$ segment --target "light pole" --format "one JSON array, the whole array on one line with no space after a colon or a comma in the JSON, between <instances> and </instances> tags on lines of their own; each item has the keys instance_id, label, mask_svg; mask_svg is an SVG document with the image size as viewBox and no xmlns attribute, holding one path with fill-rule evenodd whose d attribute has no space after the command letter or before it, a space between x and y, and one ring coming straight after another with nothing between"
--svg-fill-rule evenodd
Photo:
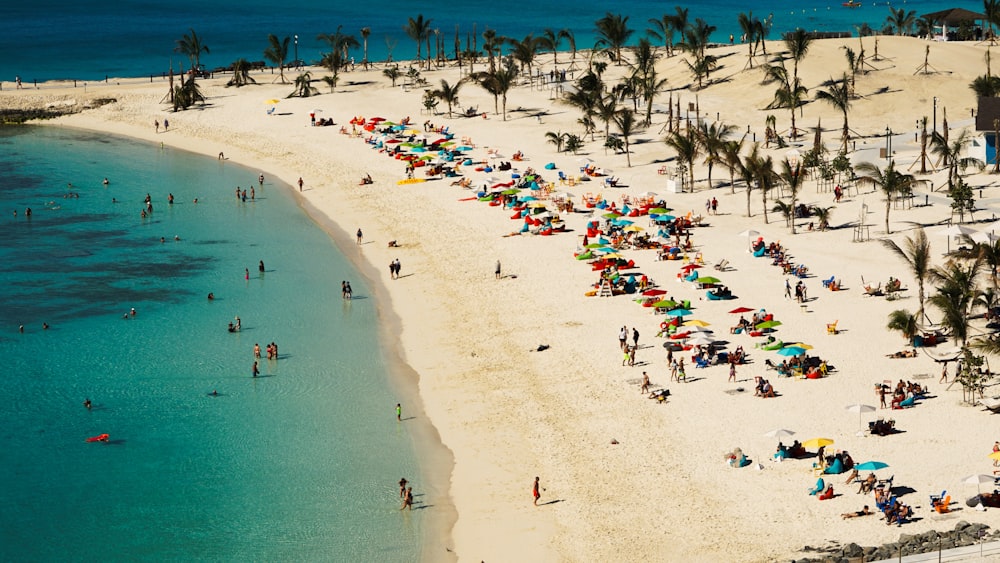
<instances>
[{"instance_id":1,"label":"light pole","mask_svg":"<svg viewBox=\"0 0 1000 563\"><path fill-rule=\"evenodd\" d=\"M885 130L886 136L886 159L891 161L891 138L892 132L888 125Z\"/></svg>"},{"instance_id":2,"label":"light pole","mask_svg":"<svg viewBox=\"0 0 1000 563\"><path fill-rule=\"evenodd\" d=\"M932 134L937 132L936 131L936 112L938 99L935 95L935 97L933 97L933 123Z\"/></svg>"},{"instance_id":3,"label":"light pole","mask_svg":"<svg viewBox=\"0 0 1000 563\"><path fill-rule=\"evenodd\" d=\"M295 64L296 68L299 68L298 49L297 51L298 43L298 34L294 35L294 46Z\"/></svg>"}]
</instances>

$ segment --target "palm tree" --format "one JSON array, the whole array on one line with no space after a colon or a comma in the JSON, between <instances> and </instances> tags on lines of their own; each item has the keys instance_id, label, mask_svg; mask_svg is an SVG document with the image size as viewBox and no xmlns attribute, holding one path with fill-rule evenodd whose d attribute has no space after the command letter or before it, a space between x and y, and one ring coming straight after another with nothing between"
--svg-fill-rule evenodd
<instances>
[{"instance_id":1,"label":"palm tree","mask_svg":"<svg viewBox=\"0 0 1000 563\"><path fill-rule=\"evenodd\" d=\"M974 92L977 98L990 97L996 97L1000 96L1000 77L985 74L975 78L969 85L970 89Z\"/></svg>"},{"instance_id":2,"label":"palm tree","mask_svg":"<svg viewBox=\"0 0 1000 563\"><path fill-rule=\"evenodd\" d=\"M969 338L970 314L979 294L977 279L982 267L981 259L976 258L970 261L950 261L942 267L930 269L930 278L937 283L936 293L929 297L928 302L939 310L943 316L940 323L950 331L952 336L960 342L962 349L966 348Z\"/></svg>"},{"instance_id":3,"label":"palm tree","mask_svg":"<svg viewBox=\"0 0 1000 563\"><path fill-rule=\"evenodd\" d=\"M398 79L401 75L398 65L393 66L383 70L383 75L391 79L393 88L395 87Z\"/></svg>"},{"instance_id":4,"label":"palm tree","mask_svg":"<svg viewBox=\"0 0 1000 563\"><path fill-rule=\"evenodd\" d=\"M354 36L342 32L342 26L338 26L336 30L333 34L319 34L316 39L326 42L330 47L330 52L324 53L321 64L327 67L336 75L340 69L344 67L349 59L349 50L360 45Z\"/></svg>"},{"instance_id":5,"label":"palm tree","mask_svg":"<svg viewBox=\"0 0 1000 563\"><path fill-rule=\"evenodd\" d=\"M790 137L795 138L797 134L796 125L796 111L807 95L808 91L797 78L789 78L783 59L777 64L773 64L765 66L765 83L778 82L779 86L776 90L774 100L766 107L769 109L788 108L790 112L791 122Z\"/></svg>"},{"instance_id":6,"label":"palm tree","mask_svg":"<svg viewBox=\"0 0 1000 563\"><path fill-rule=\"evenodd\" d=\"M205 98L192 75L185 80L182 68L181 77L181 84L175 87L173 95L173 111L177 111L180 109L186 109L195 103L204 103Z\"/></svg>"},{"instance_id":7,"label":"palm tree","mask_svg":"<svg viewBox=\"0 0 1000 563\"><path fill-rule=\"evenodd\" d=\"M407 23L403 28L408 37L416 41L417 51L416 59L419 67L421 59L421 54L422 44L429 39L432 19L425 19L421 13L415 18L409 17Z\"/></svg>"},{"instance_id":8,"label":"palm tree","mask_svg":"<svg viewBox=\"0 0 1000 563\"><path fill-rule=\"evenodd\" d=\"M305 72L295 79L293 92L288 95L287 98L298 97L310 97L319 93L317 89L311 85L312 78L310 72Z\"/></svg>"},{"instance_id":9,"label":"palm tree","mask_svg":"<svg viewBox=\"0 0 1000 563\"><path fill-rule=\"evenodd\" d=\"M798 83L798 67L800 62L806 55L812 43L812 35L800 28L787 35L784 40L787 49L793 61L793 78L792 83Z\"/></svg>"},{"instance_id":10,"label":"palm tree","mask_svg":"<svg viewBox=\"0 0 1000 563\"><path fill-rule=\"evenodd\" d=\"M597 44L602 47L606 47L613 60L619 65L622 63L621 50L635 31L627 26L629 17L607 12L605 16L595 22L598 39Z\"/></svg>"},{"instance_id":11,"label":"palm tree","mask_svg":"<svg viewBox=\"0 0 1000 563\"><path fill-rule=\"evenodd\" d=\"M793 165L786 157L781 163L781 170L779 174L780 180L786 184L791 195L790 205L791 209L791 215L790 222L791 234L795 234L795 218L797 195L804 182L804 175L802 169L802 163L797 161Z\"/></svg>"},{"instance_id":12,"label":"palm tree","mask_svg":"<svg viewBox=\"0 0 1000 563\"><path fill-rule=\"evenodd\" d=\"M896 310L889 314L889 319L886 328L892 331L899 331L907 342L912 342L913 338L919 333L918 320L918 316L912 314L906 310Z\"/></svg>"},{"instance_id":13,"label":"palm tree","mask_svg":"<svg viewBox=\"0 0 1000 563\"><path fill-rule=\"evenodd\" d=\"M869 183L882 191L885 197L885 220L886 234L891 234L889 223L889 216L893 200L898 194L911 189L915 181L912 175L902 173L896 170L894 161L890 161L884 172L874 164L869 162L862 163L856 166L856 170L864 175L858 178L859 182Z\"/></svg>"},{"instance_id":14,"label":"palm tree","mask_svg":"<svg viewBox=\"0 0 1000 563\"><path fill-rule=\"evenodd\" d=\"M923 227L917 226L913 236L907 236L904 240L902 247L890 238L881 239L882 244L894 254L901 258L906 263L917 282L918 288L918 305L917 318L922 317L924 312L925 292L925 284L929 277L931 262L931 255L930 244Z\"/></svg>"},{"instance_id":15,"label":"palm tree","mask_svg":"<svg viewBox=\"0 0 1000 563\"><path fill-rule=\"evenodd\" d=\"M339 81L339 76L336 74L329 76L325 76L321 77L322 81L329 86L331 94L334 93L336 86Z\"/></svg>"},{"instance_id":16,"label":"palm tree","mask_svg":"<svg viewBox=\"0 0 1000 563\"><path fill-rule=\"evenodd\" d=\"M182 54L188 57L192 66L192 80L201 69L200 60L200 56L201 52L210 53L208 46L203 44L193 29L189 28L190 33L182 35L182 38L177 40L174 51Z\"/></svg>"},{"instance_id":17,"label":"palm tree","mask_svg":"<svg viewBox=\"0 0 1000 563\"><path fill-rule=\"evenodd\" d=\"M730 175L731 193L735 195L735 177L742 167L742 152L745 136L738 140L729 140L724 142L722 146L722 161L727 166Z\"/></svg>"},{"instance_id":18,"label":"palm tree","mask_svg":"<svg viewBox=\"0 0 1000 563\"><path fill-rule=\"evenodd\" d=\"M653 27L647 28L646 32L649 37L664 43L664 47L668 57L673 55L673 43L674 31L671 21L672 15L665 14L658 18L649 18L648 23Z\"/></svg>"},{"instance_id":19,"label":"palm tree","mask_svg":"<svg viewBox=\"0 0 1000 563\"><path fill-rule=\"evenodd\" d=\"M503 41L502 37L497 36L496 31L491 29L485 29L482 35L484 41L483 46L484 51L487 53L490 67L490 73L495 72L496 68L495 59L499 50L499 46Z\"/></svg>"},{"instance_id":20,"label":"palm tree","mask_svg":"<svg viewBox=\"0 0 1000 563\"><path fill-rule=\"evenodd\" d=\"M669 22L671 30L671 36L675 32L681 37L683 42L684 35L689 26L689 9L678 6L675 6L675 13L672 15L663 17L669 18ZM673 54L673 48L671 45L671 54Z\"/></svg>"},{"instance_id":21,"label":"palm tree","mask_svg":"<svg viewBox=\"0 0 1000 563\"><path fill-rule=\"evenodd\" d=\"M369 63L368 56L368 39L371 33L371 28L366 26L360 29L360 34L362 38L363 46L363 58L362 63L366 71L368 68Z\"/></svg>"},{"instance_id":22,"label":"palm tree","mask_svg":"<svg viewBox=\"0 0 1000 563\"><path fill-rule=\"evenodd\" d=\"M508 43L512 46L510 56L520 64L522 73L526 67L530 79L533 78L532 71L533 60L537 55L540 43L540 40L529 33L523 40L508 39Z\"/></svg>"},{"instance_id":23,"label":"palm tree","mask_svg":"<svg viewBox=\"0 0 1000 563\"><path fill-rule=\"evenodd\" d=\"M538 38L538 47L552 51L553 55L553 61L554 65L558 65L558 49L562 40L570 37L571 33L569 29L564 28L557 31L552 28L546 28L543 32L542 36Z\"/></svg>"},{"instance_id":24,"label":"palm tree","mask_svg":"<svg viewBox=\"0 0 1000 563\"><path fill-rule=\"evenodd\" d=\"M703 80L709 77L710 73L717 65L717 57L706 54L706 49L710 42L710 37L717 27L710 25L701 18L696 18L695 23L687 27L683 32L684 41L680 44L682 48L693 56L694 61L684 61L698 81L700 89L703 85Z\"/></svg>"},{"instance_id":25,"label":"palm tree","mask_svg":"<svg viewBox=\"0 0 1000 563\"><path fill-rule=\"evenodd\" d=\"M972 141L967 130L963 130L956 138L949 141L940 133L936 132L931 135L931 152L939 157L944 164L949 167L948 184L949 191L953 189L955 182L959 177L960 172L971 166L981 170L985 168L985 163L980 159L973 157L961 157L962 150Z\"/></svg>"},{"instance_id":26,"label":"palm tree","mask_svg":"<svg viewBox=\"0 0 1000 563\"><path fill-rule=\"evenodd\" d=\"M283 73L285 60L287 59L289 42L291 38L285 35L284 39L279 39L275 34L268 34L269 45L264 51L264 57L279 67L279 78L281 83L285 85L286 81Z\"/></svg>"},{"instance_id":27,"label":"palm tree","mask_svg":"<svg viewBox=\"0 0 1000 563\"><path fill-rule=\"evenodd\" d=\"M744 167L746 171L748 180L756 184L756 188L761 192L762 203L765 225L768 221L767 212L768 208L767 199L768 193L775 185L777 178L777 174L774 169L774 164L771 156L763 156L759 150L759 145L755 143L750 155L746 156ZM750 190L748 186L748 216L749 214L749 198Z\"/></svg>"},{"instance_id":28,"label":"palm tree","mask_svg":"<svg viewBox=\"0 0 1000 563\"><path fill-rule=\"evenodd\" d=\"M706 155L705 162L708 168L708 183L709 189L713 189L712 174L714 163L722 161L722 154L726 137L735 132L736 126L717 122L710 124L702 121L697 128L697 140L700 145L702 152Z\"/></svg>"},{"instance_id":29,"label":"palm tree","mask_svg":"<svg viewBox=\"0 0 1000 563\"><path fill-rule=\"evenodd\" d=\"M498 98L502 101L502 108L503 120L506 121L506 115L507 95L510 89L515 86L517 75L517 69L512 65L504 65L493 72L481 72L473 75L473 79L488 92L493 95L495 103L495 112Z\"/></svg>"},{"instance_id":30,"label":"palm tree","mask_svg":"<svg viewBox=\"0 0 1000 563\"><path fill-rule=\"evenodd\" d=\"M630 156L630 136L637 132L638 124L635 116L635 112L626 108L624 108L615 113L614 118L614 122L624 141L624 147L627 159L627 164L629 168L631 167Z\"/></svg>"},{"instance_id":31,"label":"palm tree","mask_svg":"<svg viewBox=\"0 0 1000 563\"><path fill-rule=\"evenodd\" d=\"M816 95L816 99L825 101L842 113L843 119L842 139L841 152L846 152L850 134L848 119L848 114L851 103L850 89L846 73L845 72L840 80L831 79L823 84L828 89L818 91Z\"/></svg>"},{"instance_id":32,"label":"palm tree","mask_svg":"<svg viewBox=\"0 0 1000 563\"><path fill-rule=\"evenodd\" d=\"M460 80L453 85L449 84L446 79L440 79L440 88L432 91L433 96L447 103L449 118L452 117L452 112L453 104L457 104L459 101L458 94L465 81Z\"/></svg>"},{"instance_id":33,"label":"palm tree","mask_svg":"<svg viewBox=\"0 0 1000 563\"><path fill-rule=\"evenodd\" d=\"M700 152L700 148L691 128L686 132L676 131L669 133L665 139L666 144L677 153L677 158L686 164L689 176L689 184L692 190L694 186L694 176L693 169L694 163Z\"/></svg>"},{"instance_id":34,"label":"palm tree","mask_svg":"<svg viewBox=\"0 0 1000 563\"><path fill-rule=\"evenodd\" d=\"M817 218L819 230L824 231L829 227L829 222L833 207L831 206L826 207L818 206L811 206L810 209L813 214Z\"/></svg>"},{"instance_id":35,"label":"palm tree","mask_svg":"<svg viewBox=\"0 0 1000 563\"><path fill-rule=\"evenodd\" d=\"M886 23L890 28L894 29L897 36L901 36L909 34L913 26L916 19L916 11L914 10L907 12L902 8L896 9L889 5L890 14L886 19Z\"/></svg>"},{"instance_id":36,"label":"palm tree","mask_svg":"<svg viewBox=\"0 0 1000 563\"><path fill-rule=\"evenodd\" d=\"M227 82L226 87L233 86L240 87L252 83L256 84L256 81L249 75L251 66L249 61L244 58L240 58L232 63L233 77Z\"/></svg>"},{"instance_id":37,"label":"palm tree","mask_svg":"<svg viewBox=\"0 0 1000 563\"><path fill-rule=\"evenodd\" d=\"M545 136L548 142L555 145L557 149L557 153L562 152L564 144L566 140L566 134L560 131L555 132L548 131Z\"/></svg>"},{"instance_id":38,"label":"palm tree","mask_svg":"<svg viewBox=\"0 0 1000 563\"><path fill-rule=\"evenodd\" d=\"M756 35L758 19L753 16L752 11L745 13L741 12L738 16L738 22L748 47L748 63L749 68L753 68L753 62L757 45Z\"/></svg>"},{"instance_id":39,"label":"palm tree","mask_svg":"<svg viewBox=\"0 0 1000 563\"><path fill-rule=\"evenodd\" d=\"M1000 0L983 0L983 12L990 27L990 33L995 33L995 26L1000 20Z\"/></svg>"}]
</instances>

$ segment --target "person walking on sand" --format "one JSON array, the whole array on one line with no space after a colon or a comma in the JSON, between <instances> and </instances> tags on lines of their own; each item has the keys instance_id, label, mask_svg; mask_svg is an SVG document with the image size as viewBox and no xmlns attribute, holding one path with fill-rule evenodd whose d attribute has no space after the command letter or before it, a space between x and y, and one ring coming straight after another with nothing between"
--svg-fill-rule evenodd
<instances>
[{"instance_id":1,"label":"person walking on sand","mask_svg":"<svg viewBox=\"0 0 1000 563\"><path fill-rule=\"evenodd\" d=\"M994 454L995 454L1000 451L1000 442L995 442L992 450ZM1000 466L1000 460L995 459L994 462L994 467Z\"/></svg>"},{"instance_id":2,"label":"person walking on sand","mask_svg":"<svg viewBox=\"0 0 1000 563\"><path fill-rule=\"evenodd\" d=\"M947 363L943 363L942 365L942 369L941 378L939 379L939 383L947 383L948 381L948 370Z\"/></svg>"},{"instance_id":3,"label":"person walking on sand","mask_svg":"<svg viewBox=\"0 0 1000 563\"><path fill-rule=\"evenodd\" d=\"M495 275L496 279L501 279L501 264L500 260L497 260L495 268Z\"/></svg>"},{"instance_id":4,"label":"person walking on sand","mask_svg":"<svg viewBox=\"0 0 1000 563\"><path fill-rule=\"evenodd\" d=\"M633 348L636 348L638 343L639 333L635 327L633 327L632 335L633 343Z\"/></svg>"},{"instance_id":5,"label":"person walking on sand","mask_svg":"<svg viewBox=\"0 0 1000 563\"><path fill-rule=\"evenodd\" d=\"M785 299L789 299L789 301L792 297L790 282L789 282L788 278L786 278L785 283Z\"/></svg>"},{"instance_id":6,"label":"person walking on sand","mask_svg":"<svg viewBox=\"0 0 1000 563\"><path fill-rule=\"evenodd\" d=\"M540 498L540 489L545 490L540 488L540 480L538 476L536 476L532 487L533 503L536 507Z\"/></svg>"},{"instance_id":7,"label":"person walking on sand","mask_svg":"<svg viewBox=\"0 0 1000 563\"><path fill-rule=\"evenodd\" d=\"M169 123L168 119L165 118L164 122L163 123L165 132L169 130Z\"/></svg>"},{"instance_id":8,"label":"person walking on sand","mask_svg":"<svg viewBox=\"0 0 1000 563\"><path fill-rule=\"evenodd\" d=\"M635 358L637 347L638 346L632 346L629 351L628 358L628 365L630 366L634 366L635 364Z\"/></svg>"},{"instance_id":9,"label":"person walking on sand","mask_svg":"<svg viewBox=\"0 0 1000 563\"><path fill-rule=\"evenodd\" d=\"M683 379L686 384L687 382L683 358L681 358L679 362L677 374L677 380L678 382Z\"/></svg>"},{"instance_id":10,"label":"person walking on sand","mask_svg":"<svg viewBox=\"0 0 1000 563\"><path fill-rule=\"evenodd\" d=\"M730 365L729 373L729 377L727 381L731 380L731 381L735 382L737 381L736 376L736 366L735 362L731 362Z\"/></svg>"},{"instance_id":11,"label":"person walking on sand","mask_svg":"<svg viewBox=\"0 0 1000 563\"><path fill-rule=\"evenodd\" d=\"M303 189L303 185L304 183L302 178L301 176L298 180L298 186L300 190L300 193Z\"/></svg>"},{"instance_id":12,"label":"person walking on sand","mask_svg":"<svg viewBox=\"0 0 1000 563\"><path fill-rule=\"evenodd\" d=\"M628 363L630 356L630 348L631 347L626 344L624 348L623 349L623 355L622 366L624 366Z\"/></svg>"},{"instance_id":13,"label":"person walking on sand","mask_svg":"<svg viewBox=\"0 0 1000 563\"><path fill-rule=\"evenodd\" d=\"M160 124L157 118L155 121L154 119L154 125L156 133L160 132L159 131Z\"/></svg>"},{"instance_id":14,"label":"person walking on sand","mask_svg":"<svg viewBox=\"0 0 1000 563\"><path fill-rule=\"evenodd\" d=\"M678 371L679 367L678 363L675 358L670 364L671 376L671 381L675 381L675 380L679 381L678 378Z\"/></svg>"},{"instance_id":15,"label":"person walking on sand","mask_svg":"<svg viewBox=\"0 0 1000 563\"><path fill-rule=\"evenodd\" d=\"M628 334L627 327L623 326L619 334L620 349L625 350L627 343Z\"/></svg>"},{"instance_id":16,"label":"person walking on sand","mask_svg":"<svg viewBox=\"0 0 1000 563\"><path fill-rule=\"evenodd\" d=\"M646 371L643 371L642 374L643 375L642 382L640 389L640 393L647 393L650 383L649 377Z\"/></svg>"},{"instance_id":17,"label":"person walking on sand","mask_svg":"<svg viewBox=\"0 0 1000 563\"><path fill-rule=\"evenodd\" d=\"M358 245L361 245L363 240L363 233L361 228L358 228L358 229L356 233L356 241Z\"/></svg>"},{"instance_id":18,"label":"person walking on sand","mask_svg":"<svg viewBox=\"0 0 1000 563\"><path fill-rule=\"evenodd\" d=\"M401 421L401 404L397 403L396 407L396 411L397 421Z\"/></svg>"}]
</instances>

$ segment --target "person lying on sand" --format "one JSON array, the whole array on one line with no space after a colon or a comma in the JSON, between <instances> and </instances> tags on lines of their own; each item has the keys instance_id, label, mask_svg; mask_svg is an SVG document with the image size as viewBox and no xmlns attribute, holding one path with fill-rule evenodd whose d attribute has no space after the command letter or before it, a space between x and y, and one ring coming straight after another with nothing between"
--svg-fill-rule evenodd
<instances>
[{"instance_id":1,"label":"person lying on sand","mask_svg":"<svg viewBox=\"0 0 1000 563\"><path fill-rule=\"evenodd\" d=\"M913 358L917 356L916 348L912 350L905 350L896 352L892 354L889 354L885 357L894 358L892 359L901 358Z\"/></svg>"},{"instance_id":2,"label":"person lying on sand","mask_svg":"<svg viewBox=\"0 0 1000 563\"><path fill-rule=\"evenodd\" d=\"M872 514L869 509L868 505L865 505L862 510L854 512L843 513L841 516L844 520L845 519L860 517L870 515Z\"/></svg>"}]
</instances>

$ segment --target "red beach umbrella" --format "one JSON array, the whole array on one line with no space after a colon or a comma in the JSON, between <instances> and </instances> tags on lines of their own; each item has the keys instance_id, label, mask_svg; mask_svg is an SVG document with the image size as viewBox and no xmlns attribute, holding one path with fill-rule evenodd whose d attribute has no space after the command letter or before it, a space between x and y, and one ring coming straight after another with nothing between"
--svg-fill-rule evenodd
<instances>
[{"instance_id":1,"label":"red beach umbrella","mask_svg":"<svg viewBox=\"0 0 1000 563\"><path fill-rule=\"evenodd\" d=\"M642 291L642 295L651 297L656 296L664 295L668 292L658 289L650 289L643 292Z\"/></svg>"},{"instance_id":2,"label":"red beach umbrella","mask_svg":"<svg viewBox=\"0 0 1000 563\"><path fill-rule=\"evenodd\" d=\"M698 264L690 263L680 268L683 270L687 272L689 272L694 269L701 268L702 266Z\"/></svg>"},{"instance_id":3,"label":"red beach umbrella","mask_svg":"<svg viewBox=\"0 0 1000 563\"><path fill-rule=\"evenodd\" d=\"M739 314L753 311L755 310L747 307L740 307L733 310L729 311L730 314Z\"/></svg>"}]
</instances>

